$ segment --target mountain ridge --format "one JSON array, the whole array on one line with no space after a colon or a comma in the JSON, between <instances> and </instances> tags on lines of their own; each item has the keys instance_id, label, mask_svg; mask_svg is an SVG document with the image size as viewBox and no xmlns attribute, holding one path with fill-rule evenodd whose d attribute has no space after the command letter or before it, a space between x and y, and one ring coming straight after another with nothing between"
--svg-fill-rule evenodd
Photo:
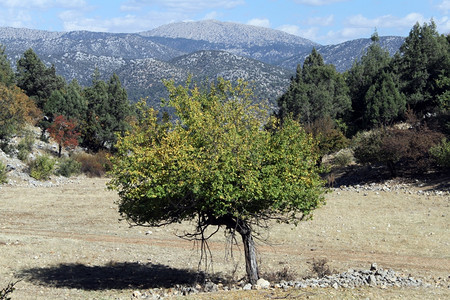
<instances>
[{"instance_id":1,"label":"mountain ridge","mask_svg":"<svg viewBox=\"0 0 450 300\"><path fill-rule=\"evenodd\" d=\"M277 30L249 25L209 20L207 21L172 23L148 31L137 33L113 33L82 31L58 32L7 27L0 27L0 43L6 47L5 52L13 65L27 49L32 48L46 65L54 65L58 74L69 80L76 79L83 85L89 85L92 75L97 67L104 80L116 72L128 91L132 102L147 96L152 99L165 97L162 79L172 79L181 84L192 73L196 80L214 79L220 76L230 79L242 78L251 81L258 95L265 96L273 103L288 87L290 77L294 74L297 64L301 64L314 47L321 53L326 63L332 63L341 72L351 67L353 63L371 43L370 39L361 39L345 42L340 44L323 46L306 39ZM403 37L380 37L381 44L392 54L397 51L403 41Z\"/></svg>"}]
</instances>

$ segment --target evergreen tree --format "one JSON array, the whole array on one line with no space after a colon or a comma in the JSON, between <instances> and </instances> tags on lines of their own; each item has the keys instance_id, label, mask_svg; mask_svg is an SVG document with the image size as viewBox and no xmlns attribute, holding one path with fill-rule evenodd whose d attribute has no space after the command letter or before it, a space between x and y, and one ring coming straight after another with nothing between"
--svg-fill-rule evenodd
<instances>
[{"instance_id":1,"label":"evergreen tree","mask_svg":"<svg viewBox=\"0 0 450 300\"><path fill-rule=\"evenodd\" d=\"M382 49L379 43L379 38L376 32L371 37L372 43L360 60L355 62L352 67L347 73L346 79L350 92L353 114L351 122L353 126L353 130L366 129L370 128L374 126L392 122L405 110L405 102L404 97L399 91L398 80L392 68L392 60L387 50Z\"/></svg>"},{"instance_id":2,"label":"evergreen tree","mask_svg":"<svg viewBox=\"0 0 450 300\"><path fill-rule=\"evenodd\" d=\"M363 115L366 127L372 127L389 124L405 111L406 103L406 97L400 93L392 77L392 73L383 70L374 83L367 92L364 99L365 106L364 117Z\"/></svg>"},{"instance_id":3,"label":"evergreen tree","mask_svg":"<svg viewBox=\"0 0 450 300\"><path fill-rule=\"evenodd\" d=\"M436 96L443 90L438 87L439 76L443 74L448 74L450 66L449 61L450 51L448 39L438 34L434 20L428 24L424 23L421 27L418 22L414 25L404 43L400 49L400 53L395 62L398 66L402 83L402 91L407 97L407 103L416 112L421 114L433 111L439 104Z\"/></svg>"},{"instance_id":4,"label":"evergreen tree","mask_svg":"<svg viewBox=\"0 0 450 300\"><path fill-rule=\"evenodd\" d=\"M342 75L336 71L335 66L325 64L321 55L314 48L311 53L306 59L301 69L298 65L295 78L291 78L291 83L286 93L281 96L278 100L279 111L278 116L282 119L289 115L298 120L304 124L309 125L318 120L330 117L334 120L341 118L350 110L351 104L348 94L348 89Z\"/></svg>"},{"instance_id":5,"label":"evergreen tree","mask_svg":"<svg viewBox=\"0 0 450 300\"><path fill-rule=\"evenodd\" d=\"M97 69L93 77L93 85L85 89L84 93L88 104L87 114L84 122L82 135L83 141L83 145L94 151L107 148L111 149L117 139L116 133L123 134L127 128L127 117L131 114L131 110L127 96L126 90L122 86L118 77L116 74L112 75L108 83L101 80Z\"/></svg>"},{"instance_id":6,"label":"evergreen tree","mask_svg":"<svg viewBox=\"0 0 450 300\"><path fill-rule=\"evenodd\" d=\"M78 83L76 79L73 79L65 88L61 90L57 90L53 91L50 97L46 103L44 109L44 113L48 118L52 118L56 115L62 115L68 118L73 119L80 121L84 118L87 110L87 101L83 95L83 91L81 87Z\"/></svg>"},{"instance_id":7,"label":"evergreen tree","mask_svg":"<svg viewBox=\"0 0 450 300\"><path fill-rule=\"evenodd\" d=\"M23 56L17 61L17 71L16 75L17 85L19 87L30 97L34 99L38 108L43 109L52 92L63 88L65 84L64 80L61 76L57 76L54 66L47 68L34 51L30 48L24 52Z\"/></svg>"},{"instance_id":8,"label":"evergreen tree","mask_svg":"<svg viewBox=\"0 0 450 300\"><path fill-rule=\"evenodd\" d=\"M13 71L11 67L11 65L5 53L5 47L0 45L0 83L3 83L6 87L10 87L15 84L14 72Z\"/></svg>"}]
</instances>

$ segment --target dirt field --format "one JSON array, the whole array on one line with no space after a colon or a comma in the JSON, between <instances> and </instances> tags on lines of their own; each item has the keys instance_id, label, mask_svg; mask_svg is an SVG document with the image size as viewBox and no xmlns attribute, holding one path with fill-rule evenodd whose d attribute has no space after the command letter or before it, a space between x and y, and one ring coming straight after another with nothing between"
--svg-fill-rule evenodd
<instances>
[{"instance_id":1,"label":"dirt field","mask_svg":"<svg viewBox=\"0 0 450 300\"><path fill-rule=\"evenodd\" d=\"M26 187L0 186L0 289L9 282L22 278L12 295L12 299L131 299L133 291L154 288L171 288L174 284L193 283L199 259L198 246L176 237L175 232L182 232L188 223L164 228L130 228L126 222L120 221L116 205L117 195L113 192L105 190L106 179L78 178L71 183L55 187ZM308 274L312 258L327 258L332 269L340 272L349 269L367 269L374 261L380 267L413 276L434 284L441 282L439 288L397 289L365 288L350 290L340 289L232 292L195 296L190 298L242 299L307 298L317 299L330 298L347 299L367 297L374 299L410 298L449 299L450 251L450 196L428 196L415 193L420 188L412 186L408 191L373 192L335 191L327 195L327 205L317 210L313 220L293 226L275 224L268 233L266 243L260 242L258 246L261 272L272 272L287 267L300 278ZM239 249L235 248L231 259L224 236L219 233L210 243L214 260L213 271L239 278L244 275L244 262ZM419 187L425 191L433 187Z\"/></svg>"}]
</instances>

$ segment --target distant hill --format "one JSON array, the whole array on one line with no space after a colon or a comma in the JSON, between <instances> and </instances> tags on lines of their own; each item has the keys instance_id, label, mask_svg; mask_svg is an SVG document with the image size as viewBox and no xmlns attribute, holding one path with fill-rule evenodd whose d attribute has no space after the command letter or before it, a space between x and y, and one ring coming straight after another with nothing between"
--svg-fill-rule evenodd
<instances>
[{"instance_id":1,"label":"distant hill","mask_svg":"<svg viewBox=\"0 0 450 300\"><path fill-rule=\"evenodd\" d=\"M214 79L219 76L233 80L239 78L251 81L257 94L275 103L276 98L284 92L289 84L289 78L294 74L297 64L301 64L314 46L322 54L326 62L334 64L340 72L348 69L370 44L370 39L360 39L335 45L322 46L309 40L277 30L254 26L209 20L208 21L173 23L149 31L131 34L119 33L104 33L83 31L65 32L54 32L6 27L0 28L0 44L6 45L6 52L13 65L28 48L32 48L47 65L54 64L58 74L64 76L68 81L75 78L83 85L90 84L92 74L97 67L103 78L108 78L114 72L118 74L133 101L143 97L149 97L149 102L156 105L165 94L162 79L173 79L177 82L183 82L190 73L197 80ZM402 37L381 37L381 44L393 54L403 42Z\"/></svg>"}]
</instances>

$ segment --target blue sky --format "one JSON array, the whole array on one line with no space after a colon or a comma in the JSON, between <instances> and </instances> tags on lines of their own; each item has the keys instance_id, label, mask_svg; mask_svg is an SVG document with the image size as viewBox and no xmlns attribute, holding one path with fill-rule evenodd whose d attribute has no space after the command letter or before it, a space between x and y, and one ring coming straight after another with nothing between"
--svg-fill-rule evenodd
<instances>
[{"instance_id":1,"label":"blue sky","mask_svg":"<svg viewBox=\"0 0 450 300\"><path fill-rule=\"evenodd\" d=\"M6 26L58 31L84 30L110 32L138 32L152 29L161 25L173 22L212 19L262 26L281 30L304 37L324 45L337 43L357 38L368 37L377 29L379 35L396 35L407 36L413 24L428 22L433 18L440 33L450 33L450 0L201 0L197 1L177 0L30 0L0 0L0 26Z\"/></svg>"}]
</instances>

